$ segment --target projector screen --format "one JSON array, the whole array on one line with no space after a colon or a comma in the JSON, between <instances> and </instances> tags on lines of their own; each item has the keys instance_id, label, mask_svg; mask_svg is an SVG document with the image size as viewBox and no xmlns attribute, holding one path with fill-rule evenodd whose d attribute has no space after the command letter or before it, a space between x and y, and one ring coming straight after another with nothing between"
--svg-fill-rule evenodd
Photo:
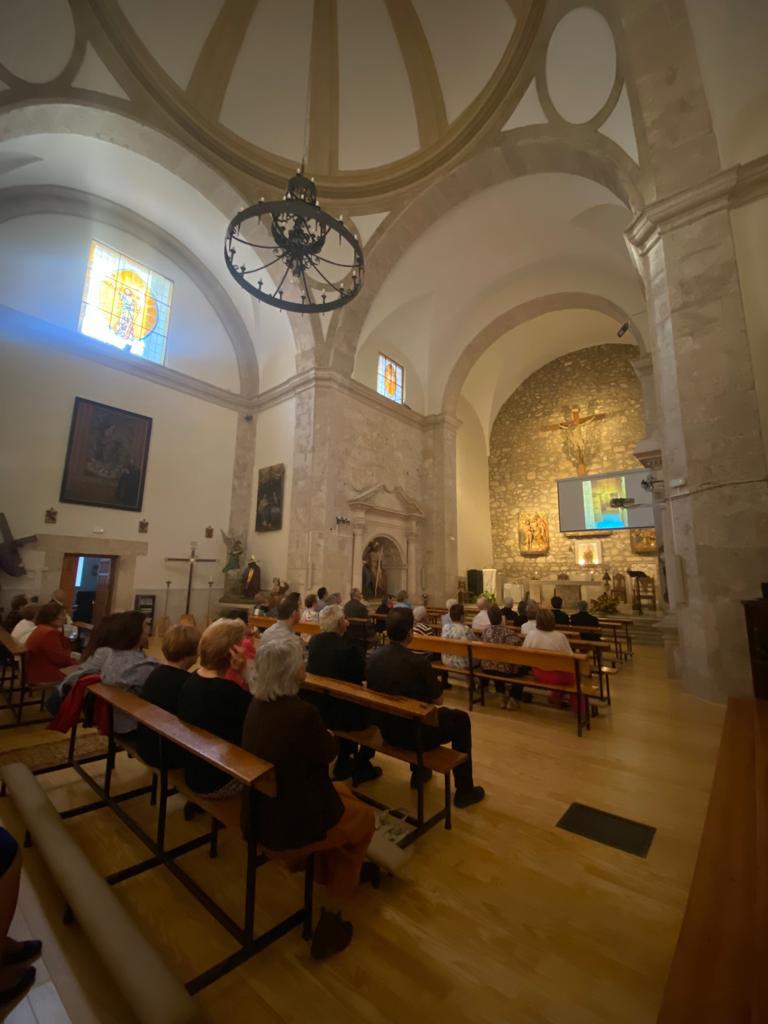
<instances>
[{"instance_id":1,"label":"projector screen","mask_svg":"<svg viewBox=\"0 0 768 1024\"><path fill-rule=\"evenodd\" d=\"M557 480L560 532L569 532L654 527L654 520L651 493L642 488L641 483L649 474L648 469L639 469ZM612 508L610 502L616 498L635 499L635 505L628 508Z\"/></svg>"}]
</instances>

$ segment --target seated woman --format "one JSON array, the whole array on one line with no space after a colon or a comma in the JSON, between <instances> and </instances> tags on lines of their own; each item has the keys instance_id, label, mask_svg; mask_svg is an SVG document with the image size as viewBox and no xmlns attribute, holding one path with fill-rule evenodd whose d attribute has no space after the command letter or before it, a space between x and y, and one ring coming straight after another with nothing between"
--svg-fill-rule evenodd
<instances>
[{"instance_id":1,"label":"seated woman","mask_svg":"<svg viewBox=\"0 0 768 1024\"><path fill-rule=\"evenodd\" d=\"M243 816L246 831L258 820L258 839L269 858L282 860L290 866L299 866L309 854L315 853L315 876L317 883L326 887L329 905L323 909L312 940L311 953L317 960L343 950L350 943L354 926L341 917L341 904L352 897L361 879L376 873L373 865L363 873L364 858L374 830L374 810L355 798L344 783L330 781L328 767L337 755L336 741L324 726L318 710L298 696L305 672L301 648L288 635L259 646L256 657L256 681L254 698L247 715L242 740L243 747L276 766L277 796L265 799L254 792Z\"/></svg>"},{"instance_id":2,"label":"seated woman","mask_svg":"<svg viewBox=\"0 0 768 1024\"><path fill-rule=\"evenodd\" d=\"M33 604L27 604L21 608L21 619L14 627L11 633L12 638L21 645L25 645L27 639L35 628L35 619L40 606Z\"/></svg>"},{"instance_id":3,"label":"seated woman","mask_svg":"<svg viewBox=\"0 0 768 1024\"><path fill-rule=\"evenodd\" d=\"M35 620L35 627L26 640L27 660L27 684L32 687L61 682L61 669L75 664L69 644L61 632L66 620L66 612L58 603L51 602L38 608Z\"/></svg>"},{"instance_id":4,"label":"seated woman","mask_svg":"<svg viewBox=\"0 0 768 1024\"><path fill-rule=\"evenodd\" d=\"M536 614L535 627L526 634L523 643L523 648L532 648L560 653L572 653L572 649L566 636L555 628L555 615L548 609L539 609ZM575 685L574 673L533 668L534 677L541 683L560 683L566 685ZM575 699L559 690L551 690L550 695L550 702L554 704L576 707Z\"/></svg>"},{"instance_id":5,"label":"seated woman","mask_svg":"<svg viewBox=\"0 0 768 1024\"><path fill-rule=\"evenodd\" d=\"M149 675L159 664L155 658L148 657L145 652L149 642L149 625L143 613L135 610L115 614L110 625L109 650L99 671L103 684L112 685L142 695L145 683ZM122 711L114 710L114 730L117 735L128 735L136 730L136 721Z\"/></svg>"},{"instance_id":6,"label":"seated woman","mask_svg":"<svg viewBox=\"0 0 768 1024\"><path fill-rule=\"evenodd\" d=\"M217 620L203 632L198 649L198 668L194 673L189 673L181 688L176 711L177 716L189 724L206 730L233 744L240 745L245 717L251 702L251 695L236 683L225 677L230 668L241 674L244 666L244 658L239 648L244 638L246 626L239 620ZM224 799L242 792L242 784L193 755L186 754L184 762L186 784L194 791L211 799Z\"/></svg>"},{"instance_id":7,"label":"seated woman","mask_svg":"<svg viewBox=\"0 0 768 1024\"><path fill-rule=\"evenodd\" d=\"M415 635L429 636L434 635L428 621L428 612L426 606L422 605L417 605L413 610L414 624L413 631Z\"/></svg>"},{"instance_id":8,"label":"seated woman","mask_svg":"<svg viewBox=\"0 0 768 1024\"><path fill-rule=\"evenodd\" d=\"M520 645L521 637L517 634L513 633L506 629L501 609L495 603L487 609L490 625L486 627L481 636L481 641L486 643ZM519 684L510 684L508 692L506 682L497 680L495 684L496 693L502 693L502 704L504 708L510 707L518 708L523 694L523 686ZM483 659L480 664L483 669L498 675L505 675L511 677L517 675L520 666L506 663Z\"/></svg>"},{"instance_id":9,"label":"seated woman","mask_svg":"<svg viewBox=\"0 0 768 1024\"><path fill-rule=\"evenodd\" d=\"M473 641L476 637L469 625L464 624L464 607L463 603L455 602L449 609L449 624L442 627L442 637L446 639L469 641ZM458 655L442 654L442 663L448 668L467 669L469 664L468 658Z\"/></svg>"},{"instance_id":10,"label":"seated woman","mask_svg":"<svg viewBox=\"0 0 768 1024\"><path fill-rule=\"evenodd\" d=\"M171 627L164 635L161 647L165 662L152 670L143 687L142 698L173 714L177 713L179 696L189 670L196 660L201 635L198 629L187 625L178 624ZM137 731L136 744L139 756L147 763L156 767L160 767L160 750L161 738L149 729L139 724ZM170 742L167 746L167 768L183 767L183 752Z\"/></svg>"}]
</instances>

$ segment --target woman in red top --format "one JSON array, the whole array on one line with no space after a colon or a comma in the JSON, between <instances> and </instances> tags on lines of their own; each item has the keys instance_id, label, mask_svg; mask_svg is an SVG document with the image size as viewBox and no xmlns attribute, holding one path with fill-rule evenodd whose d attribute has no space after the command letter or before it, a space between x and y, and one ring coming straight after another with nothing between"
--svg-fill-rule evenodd
<instances>
[{"instance_id":1,"label":"woman in red top","mask_svg":"<svg viewBox=\"0 0 768 1024\"><path fill-rule=\"evenodd\" d=\"M69 643L60 631L66 620L66 610L54 601L41 607L35 617L36 627L26 640L27 662L27 685L32 686L48 683L61 682L61 669L74 664Z\"/></svg>"}]
</instances>

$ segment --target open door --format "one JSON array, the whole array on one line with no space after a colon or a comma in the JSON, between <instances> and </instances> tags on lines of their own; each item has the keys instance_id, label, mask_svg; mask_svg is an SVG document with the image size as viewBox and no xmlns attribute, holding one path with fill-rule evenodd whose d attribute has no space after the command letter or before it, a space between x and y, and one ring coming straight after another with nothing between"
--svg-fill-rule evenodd
<instances>
[{"instance_id":1,"label":"open door","mask_svg":"<svg viewBox=\"0 0 768 1024\"><path fill-rule=\"evenodd\" d=\"M111 609L112 597L117 557L104 557L99 560L96 577L96 593L93 608L93 623L95 627Z\"/></svg>"},{"instance_id":2,"label":"open door","mask_svg":"<svg viewBox=\"0 0 768 1024\"><path fill-rule=\"evenodd\" d=\"M65 599L64 604L68 614L72 615L76 586L76 582L80 557L78 554L73 554L69 553L64 555L59 586L65 593Z\"/></svg>"}]
</instances>

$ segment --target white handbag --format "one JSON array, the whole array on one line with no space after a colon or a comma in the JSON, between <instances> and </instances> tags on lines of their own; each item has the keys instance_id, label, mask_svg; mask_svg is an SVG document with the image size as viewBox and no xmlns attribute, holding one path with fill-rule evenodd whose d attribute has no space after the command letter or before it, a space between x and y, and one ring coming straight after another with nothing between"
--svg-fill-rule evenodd
<instances>
[{"instance_id":1,"label":"white handbag","mask_svg":"<svg viewBox=\"0 0 768 1024\"><path fill-rule=\"evenodd\" d=\"M405 877L404 870L413 855L413 845L403 848L399 845L415 828L391 811L381 811L376 813L376 827L367 852L368 857L386 872L395 876Z\"/></svg>"}]
</instances>

